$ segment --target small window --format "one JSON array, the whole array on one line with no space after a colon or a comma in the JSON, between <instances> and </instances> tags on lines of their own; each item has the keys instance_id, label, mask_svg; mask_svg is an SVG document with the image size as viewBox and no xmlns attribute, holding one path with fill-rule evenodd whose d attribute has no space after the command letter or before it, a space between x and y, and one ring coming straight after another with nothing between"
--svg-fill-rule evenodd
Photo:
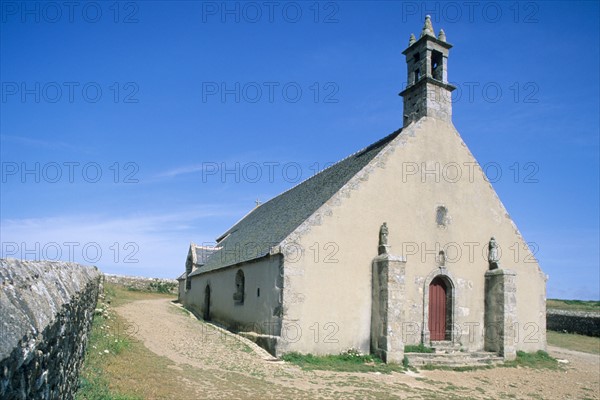
<instances>
[{"instance_id":1,"label":"small window","mask_svg":"<svg viewBox=\"0 0 600 400\"><path fill-rule=\"evenodd\" d=\"M438 206L436 212L436 222L438 226L439 227L446 226L447 222L447 208L443 206Z\"/></svg>"},{"instance_id":2,"label":"small window","mask_svg":"<svg viewBox=\"0 0 600 400\"><path fill-rule=\"evenodd\" d=\"M243 304L244 302L245 283L245 279L244 274L242 270L238 270L235 277L235 282L236 290L233 296L235 304Z\"/></svg>"},{"instance_id":3,"label":"small window","mask_svg":"<svg viewBox=\"0 0 600 400\"><path fill-rule=\"evenodd\" d=\"M420 69L416 69L414 74L415 82L415 84L418 80L419 82L420 76Z\"/></svg>"},{"instance_id":4,"label":"small window","mask_svg":"<svg viewBox=\"0 0 600 400\"><path fill-rule=\"evenodd\" d=\"M257 297L260 297L260 288L257 288Z\"/></svg>"}]
</instances>

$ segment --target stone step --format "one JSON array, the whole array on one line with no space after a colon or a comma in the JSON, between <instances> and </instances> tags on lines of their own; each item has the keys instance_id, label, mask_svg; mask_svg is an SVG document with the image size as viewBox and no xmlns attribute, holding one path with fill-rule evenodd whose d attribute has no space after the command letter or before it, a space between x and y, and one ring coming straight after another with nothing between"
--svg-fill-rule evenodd
<instances>
[{"instance_id":1,"label":"stone step","mask_svg":"<svg viewBox=\"0 0 600 400\"><path fill-rule=\"evenodd\" d=\"M438 353L452 353L459 352L460 350L460 344L458 343L453 343L450 341L434 341L436 342L431 342L431 346L437 354Z\"/></svg>"},{"instance_id":2,"label":"stone step","mask_svg":"<svg viewBox=\"0 0 600 400\"><path fill-rule=\"evenodd\" d=\"M459 352L450 354L440 353L405 353L410 365L417 367L427 365L429 364L441 366L450 366L454 367L461 366L484 366L498 364L503 362L503 358L494 353L484 352Z\"/></svg>"}]
</instances>

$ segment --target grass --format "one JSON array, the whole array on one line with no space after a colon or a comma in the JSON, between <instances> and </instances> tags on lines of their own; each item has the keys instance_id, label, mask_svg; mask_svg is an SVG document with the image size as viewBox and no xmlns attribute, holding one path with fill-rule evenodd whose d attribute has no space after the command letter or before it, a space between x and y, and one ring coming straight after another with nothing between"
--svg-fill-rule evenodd
<instances>
[{"instance_id":1,"label":"grass","mask_svg":"<svg viewBox=\"0 0 600 400\"><path fill-rule=\"evenodd\" d=\"M144 364L150 362L157 369L166 368L166 364L161 366L160 358L149 353L147 349L132 336L132 327L114 313L109 307L108 315L95 315L93 321L83 367L81 371L79 388L76 394L76 400L142 400L149 396L137 387L149 386L145 383L145 379L142 375L137 379L128 380L126 385L121 385L124 376L141 368L146 374L149 370L143 368ZM162 295L142 292L129 292L126 288L111 284L104 284L105 302L113 306L123 304L137 299L154 298L166 298ZM169 374L159 370L157 374ZM99 304L99 308L107 305ZM136 364L136 368L130 367Z\"/></svg>"},{"instance_id":2,"label":"grass","mask_svg":"<svg viewBox=\"0 0 600 400\"><path fill-rule=\"evenodd\" d=\"M125 339L112 339L106 333L106 327L104 318L95 316L84 365L81 372L79 388L76 394L76 400L137 400L142 398L120 393L110 389L109 381L109 377L105 374L103 366L110 361L113 357L117 356L130 346L130 342Z\"/></svg>"},{"instance_id":3,"label":"grass","mask_svg":"<svg viewBox=\"0 0 600 400\"><path fill-rule=\"evenodd\" d=\"M509 361L500 366L509 367L525 367L535 369L548 369L555 370L560 368L557 360L544 351L541 350L534 353L530 353L519 351L517 351L517 358L513 361Z\"/></svg>"},{"instance_id":4,"label":"grass","mask_svg":"<svg viewBox=\"0 0 600 400\"><path fill-rule=\"evenodd\" d=\"M175 295L147 291L131 290L123 286L106 283L105 286L105 293L108 299L110 297L111 306L115 307L137 300L154 299L169 298L176 299Z\"/></svg>"},{"instance_id":5,"label":"grass","mask_svg":"<svg viewBox=\"0 0 600 400\"><path fill-rule=\"evenodd\" d=\"M420 345L406 345L404 349L405 354L406 353L433 353L434 349L430 347L426 346L425 347L423 343L418 344Z\"/></svg>"},{"instance_id":6,"label":"grass","mask_svg":"<svg viewBox=\"0 0 600 400\"><path fill-rule=\"evenodd\" d=\"M156 398L173 399L182 398L182 381L207 382L216 381L223 382L223 390L235 391L240 399L244 392L237 390L242 381L245 388L260 391L265 382L259 371L251 371L252 378L238 372L228 372L224 374L222 370L194 368L186 365L178 365L166 358L156 355L146 348L143 343L122 333L128 330L123 328L126 321L122 320L114 313L110 311L108 319L101 316L95 317L81 378L80 389L76 396L76 400L132 400ZM295 353L285 355L283 359L306 370L327 370L343 372L378 372L382 373L401 372L407 370L400 364L386 364L376 357L360 354L354 350L339 355L325 356L303 355ZM125 287L105 284L105 292L111 302L111 306L116 306L137 300L165 298L174 298L163 294L134 291L130 291ZM509 367L525 367L539 369L557 369L561 368L556 360L542 352L531 354L519 352L516 360L505 365ZM575 336L582 340L597 340L590 345L597 349L600 339L558 333L548 332L548 340L550 344L561 345L554 340L560 339L564 343L575 342L569 338ZM252 350L243 344L236 344L232 349L232 355L236 351L247 352ZM451 393L454 387L449 388L449 392L438 398L463 398ZM356 374L345 378L348 384L358 385L355 380ZM289 389L286 393L291 398L300 393ZM452 369L468 371L481 368L465 367ZM188 312L178 308L174 313L186 314ZM427 398L437 398L437 393L431 392ZM195 393L191 392L189 398L194 398Z\"/></svg>"},{"instance_id":7,"label":"grass","mask_svg":"<svg viewBox=\"0 0 600 400\"><path fill-rule=\"evenodd\" d=\"M593 301L571 300L551 299L547 299L546 305L548 309L557 309L562 310L575 311L600 312L600 301Z\"/></svg>"},{"instance_id":8,"label":"grass","mask_svg":"<svg viewBox=\"0 0 600 400\"><path fill-rule=\"evenodd\" d=\"M218 398L217 392L230 394L230 398L248 398L247 394L255 391L268 393L276 385L267 385L259 371L232 371L219 368L220 358L235 357L238 351L247 352L253 349L231 338L231 354L217 354L207 364L209 368L198 368L185 364L178 364L166 357L157 355L148 348L133 334L127 344L117 353L104 355L92 353L91 341L82 372L80 389L76 395L76 400L126 400L159 399L175 400L185 398ZM111 294L111 306L124 304L135 300L158 299L171 299L175 297L162 294L134 291L129 291L126 287L107 284L104 293ZM111 332L121 332L129 323L110 310L110 318L101 322L107 327L100 330ZM295 398L296 389L277 385L277 390L286 398ZM206 381L205 389L209 392L198 393L197 388L203 384L192 384ZM94 330L99 329L96 323Z\"/></svg>"},{"instance_id":9,"label":"grass","mask_svg":"<svg viewBox=\"0 0 600 400\"><path fill-rule=\"evenodd\" d=\"M555 346L572 350L596 354L600 354L600 337L592 337L583 335L550 331L547 331L547 341L549 345Z\"/></svg>"},{"instance_id":10,"label":"grass","mask_svg":"<svg viewBox=\"0 0 600 400\"><path fill-rule=\"evenodd\" d=\"M375 356L360 354L352 349L338 355L331 355L317 356L310 354L290 353L286 354L281 358L285 361L298 366L305 370L325 370L343 372L378 372L383 373L402 372L406 369L401 365L392 363L387 364Z\"/></svg>"},{"instance_id":11,"label":"grass","mask_svg":"<svg viewBox=\"0 0 600 400\"><path fill-rule=\"evenodd\" d=\"M126 335L119 333L119 323L116 319L114 313L111 313L106 317L99 315L94 316L91 332L86 352L85 361L82 369L79 388L76 394L76 400L136 400L142 398L126 395L113 391L109 387L109 378L105 372L105 365L131 347L131 339Z\"/></svg>"}]
</instances>

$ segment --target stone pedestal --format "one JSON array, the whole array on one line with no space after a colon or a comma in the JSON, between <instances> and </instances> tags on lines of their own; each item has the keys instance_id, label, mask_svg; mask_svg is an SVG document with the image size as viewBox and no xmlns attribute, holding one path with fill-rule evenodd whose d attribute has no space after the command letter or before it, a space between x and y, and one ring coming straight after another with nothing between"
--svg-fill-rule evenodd
<instances>
[{"instance_id":1,"label":"stone pedestal","mask_svg":"<svg viewBox=\"0 0 600 400\"><path fill-rule=\"evenodd\" d=\"M379 245L378 248L378 255L380 256L389 253L390 247L389 245Z\"/></svg>"},{"instance_id":2,"label":"stone pedestal","mask_svg":"<svg viewBox=\"0 0 600 400\"><path fill-rule=\"evenodd\" d=\"M402 363L404 356L404 344L402 338L402 323L404 319L405 287L405 259L385 253L373 259L372 270L372 306L371 329L371 352L379 357L386 363Z\"/></svg>"},{"instance_id":3,"label":"stone pedestal","mask_svg":"<svg viewBox=\"0 0 600 400\"><path fill-rule=\"evenodd\" d=\"M484 318L485 326L485 330L484 347L486 351L496 352L506 360L512 360L516 358L515 335L515 331L517 319L516 300L516 273L512 271L503 269L494 269L485 273L485 314Z\"/></svg>"}]
</instances>

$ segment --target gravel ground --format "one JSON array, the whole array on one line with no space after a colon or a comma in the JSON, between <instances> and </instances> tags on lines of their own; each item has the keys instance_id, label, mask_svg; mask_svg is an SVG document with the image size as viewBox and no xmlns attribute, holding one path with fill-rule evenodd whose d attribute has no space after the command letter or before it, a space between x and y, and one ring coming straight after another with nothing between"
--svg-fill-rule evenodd
<instances>
[{"instance_id":1,"label":"gravel ground","mask_svg":"<svg viewBox=\"0 0 600 400\"><path fill-rule=\"evenodd\" d=\"M191 317L180 310L167 299L135 301L116 308L118 314L136 326L135 336L153 353L170 359L180 375L179 381L180 393L173 393L172 398L243 399L396 399L600 399L600 356L550 347L549 354L564 361L560 370L536 370L528 368L500 368L463 372L441 371L425 371L403 374L350 373L326 371L304 371L297 367L280 361L272 361L268 354L250 342Z\"/></svg>"}]
</instances>

